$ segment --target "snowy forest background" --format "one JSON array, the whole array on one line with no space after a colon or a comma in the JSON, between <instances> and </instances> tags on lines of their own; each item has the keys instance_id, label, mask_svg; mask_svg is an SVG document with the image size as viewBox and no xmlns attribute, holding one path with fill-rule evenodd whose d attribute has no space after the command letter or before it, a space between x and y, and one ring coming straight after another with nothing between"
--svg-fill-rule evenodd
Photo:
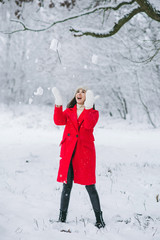
<instances>
[{"instance_id":1,"label":"snowy forest background","mask_svg":"<svg viewBox=\"0 0 160 240\"><path fill-rule=\"evenodd\" d=\"M72 98L75 88L80 85L85 84L101 97L96 102L97 107L103 115L110 119L115 118L128 119L132 121L149 123L154 127L160 127L160 67L159 63L160 35L160 24L143 12L136 15L129 21L115 34L109 37L100 38L89 36L74 37L75 32L71 32L69 28L89 29L93 31L109 31L118 20L130 12L137 6L137 2L133 1L127 1L133 3L123 6L114 12L112 9L105 11L103 9L87 15L57 24L47 30L35 32L34 30L44 29L50 26L54 21L62 20L90 10L100 6L116 6L124 1L110 0L90 0L86 1L80 0L65 1L61 0L54 1L50 0L24 1L20 0L14 1L0 0L0 82L1 86L0 93L0 102L9 105L29 104L36 105L49 105L53 106L54 101L50 90L54 86L58 87L63 95L65 105ZM159 0L153 0L149 2L156 8L157 14L160 9ZM53 39L57 40L57 49L51 50L50 45ZM18 31L24 29L22 24L34 31Z\"/></svg>"},{"instance_id":2,"label":"snowy forest background","mask_svg":"<svg viewBox=\"0 0 160 240\"><path fill-rule=\"evenodd\" d=\"M15 0L0 0L0 167L0 240L63 240L99 240L135 240L139 239L148 240L160 240L160 217L159 213L160 195L160 182L159 178L160 168L160 22L160 0ZM94 131L96 151L96 187L99 194L106 227L100 230L94 227L95 221L93 210L88 195L83 185L74 184L71 197L67 220L65 224L57 222L62 188L62 184L56 181L59 163L59 144L61 140L64 127L54 125L53 120L54 100L51 89L56 86L61 92L65 108L67 103L73 96L75 88L80 85L84 85L93 90L95 95L101 95L96 101L96 109L100 112L100 117Z\"/></svg>"}]
</instances>

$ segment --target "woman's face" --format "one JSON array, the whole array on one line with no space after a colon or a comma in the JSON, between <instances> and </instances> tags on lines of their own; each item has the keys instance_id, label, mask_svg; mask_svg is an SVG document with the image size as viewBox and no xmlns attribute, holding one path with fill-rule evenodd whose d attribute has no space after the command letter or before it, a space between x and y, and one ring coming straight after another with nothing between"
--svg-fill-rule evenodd
<instances>
[{"instance_id":1,"label":"woman's face","mask_svg":"<svg viewBox=\"0 0 160 240\"><path fill-rule=\"evenodd\" d=\"M85 101L86 97L86 90L79 88L81 89L78 89L76 94L75 97L78 104L83 105Z\"/></svg>"}]
</instances>

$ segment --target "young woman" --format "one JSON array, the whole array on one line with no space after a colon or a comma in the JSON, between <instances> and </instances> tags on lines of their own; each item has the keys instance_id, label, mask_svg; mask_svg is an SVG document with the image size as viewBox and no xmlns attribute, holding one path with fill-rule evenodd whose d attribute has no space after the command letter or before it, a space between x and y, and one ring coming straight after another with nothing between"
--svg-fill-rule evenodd
<instances>
[{"instance_id":1,"label":"young woman","mask_svg":"<svg viewBox=\"0 0 160 240\"><path fill-rule=\"evenodd\" d=\"M98 111L94 109L94 98L92 90L86 90L83 86L77 89L74 97L67 106L67 110L63 111L62 106L62 101L61 97L57 88L52 89L55 98L54 121L56 125L65 125L65 127L62 140L60 144L61 148L60 155L61 159L60 160L57 181L63 183L63 188L61 196L60 210L59 221L64 222L66 221L67 214L69 203L70 195L73 183L73 181L78 184L85 185L87 191L89 195L91 202L96 218L96 222L95 226L99 228L105 227L105 224L102 215L99 198L95 185L96 181L95 171L96 165L96 156L95 151L93 131L94 127L98 121L99 115Z\"/></svg>"}]
</instances>

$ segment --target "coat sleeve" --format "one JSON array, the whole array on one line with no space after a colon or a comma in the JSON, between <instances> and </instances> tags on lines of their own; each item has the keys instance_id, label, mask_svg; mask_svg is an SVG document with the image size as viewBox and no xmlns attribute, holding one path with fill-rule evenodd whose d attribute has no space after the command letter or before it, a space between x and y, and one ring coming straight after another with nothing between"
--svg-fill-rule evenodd
<instances>
[{"instance_id":1,"label":"coat sleeve","mask_svg":"<svg viewBox=\"0 0 160 240\"><path fill-rule=\"evenodd\" d=\"M90 109L86 110L88 109L84 109L85 113L84 111L84 127L88 129L90 129L94 128L94 127L96 124L99 118L99 112L96 110Z\"/></svg>"},{"instance_id":2,"label":"coat sleeve","mask_svg":"<svg viewBox=\"0 0 160 240\"><path fill-rule=\"evenodd\" d=\"M62 110L62 106L58 107L57 108L55 104L53 119L55 124L58 125L66 125L67 120L66 111L64 111Z\"/></svg>"}]
</instances>

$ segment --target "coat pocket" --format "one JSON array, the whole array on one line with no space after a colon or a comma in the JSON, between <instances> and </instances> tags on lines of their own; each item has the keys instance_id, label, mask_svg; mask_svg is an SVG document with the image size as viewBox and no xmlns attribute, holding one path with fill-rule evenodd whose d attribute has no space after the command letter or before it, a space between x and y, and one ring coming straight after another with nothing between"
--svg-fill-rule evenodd
<instances>
[{"instance_id":1,"label":"coat pocket","mask_svg":"<svg viewBox=\"0 0 160 240\"><path fill-rule=\"evenodd\" d=\"M66 138L65 136L64 140L63 138L59 145L60 146L65 142Z\"/></svg>"},{"instance_id":2,"label":"coat pocket","mask_svg":"<svg viewBox=\"0 0 160 240\"><path fill-rule=\"evenodd\" d=\"M62 140L60 143L60 148L61 146L60 153L60 157L63 157L65 155L66 147L66 137L63 139Z\"/></svg>"},{"instance_id":3,"label":"coat pocket","mask_svg":"<svg viewBox=\"0 0 160 240\"><path fill-rule=\"evenodd\" d=\"M83 147L86 148L90 149L94 149L94 142L92 141L83 141Z\"/></svg>"}]
</instances>

